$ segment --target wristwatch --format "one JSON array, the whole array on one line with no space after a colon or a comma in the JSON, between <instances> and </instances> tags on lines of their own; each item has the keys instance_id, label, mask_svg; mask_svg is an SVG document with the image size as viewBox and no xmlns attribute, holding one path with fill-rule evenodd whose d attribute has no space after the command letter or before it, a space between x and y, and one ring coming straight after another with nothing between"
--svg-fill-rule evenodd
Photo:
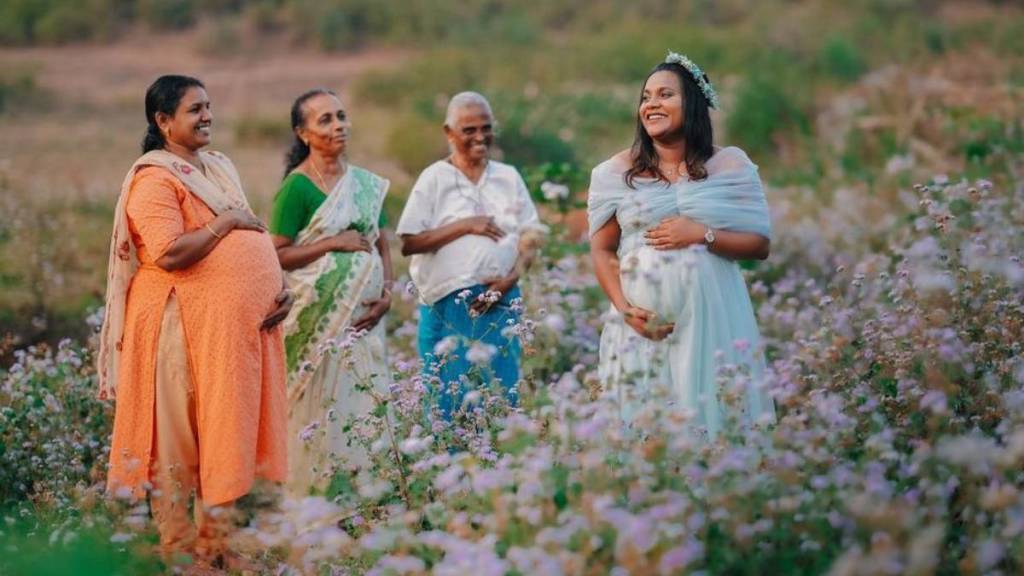
<instances>
[{"instance_id":1,"label":"wristwatch","mask_svg":"<svg viewBox=\"0 0 1024 576\"><path fill-rule=\"evenodd\" d=\"M711 227L707 227L704 236L704 241L705 245L710 246L715 242L715 236L714 231Z\"/></svg>"}]
</instances>

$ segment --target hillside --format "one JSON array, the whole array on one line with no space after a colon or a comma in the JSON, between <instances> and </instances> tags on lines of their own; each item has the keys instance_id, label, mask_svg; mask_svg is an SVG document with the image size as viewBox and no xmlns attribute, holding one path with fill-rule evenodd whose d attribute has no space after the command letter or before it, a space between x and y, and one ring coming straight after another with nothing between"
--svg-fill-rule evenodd
<instances>
[{"instance_id":1,"label":"hillside","mask_svg":"<svg viewBox=\"0 0 1024 576\"><path fill-rule=\"evenodd\" d=\"M125 167L132 162L143 127L141 97L147 83L162 72L193 73L208 82L217 114L215 145L237 161L256 208L264 215L276 187L289 134L287 110L294 95L319 84L341 90L355 120L352 160L387 175L395 182L386 209L395 217L415 173L446 150L438 127L446 95L471 87L490 95L496 109L504 158L522 168L540 201L539 183L546 179L569 183L575 199L546 209L551 220L582 202L590 167L631 141L636 89L646 70L670 48L688 53L710 71L725 104L714 117L719 143L740 144L755 158L779 199L812 195L829 207L837 192L871 199L884 214L903 189L936 173L1006 180L1019 170L1018 154L1024 151L1021 87L1024 82L1024 9L1002 2L876 1L856 6L839 1L674 3L648 2L546 3L282 2L139 3L133 10L87 19L94 24L109 22L107 32L64 38L35 33L18 37L0 35L9 46L0 50L0 184L4 213L13 215L0 227L0 331L23 343L83 333L82 314L100 302L110 210ZM32 23L41 30L70 4L57 1L6 3L3 10L45 6ZM150 18L155 6L183 6L194 15L170 31ZM357 42L325 43L324 38L344 36L355 27L364 36ZM102 12L106 4L98 0L85 5Z\"/></svg>"}]
</instances>

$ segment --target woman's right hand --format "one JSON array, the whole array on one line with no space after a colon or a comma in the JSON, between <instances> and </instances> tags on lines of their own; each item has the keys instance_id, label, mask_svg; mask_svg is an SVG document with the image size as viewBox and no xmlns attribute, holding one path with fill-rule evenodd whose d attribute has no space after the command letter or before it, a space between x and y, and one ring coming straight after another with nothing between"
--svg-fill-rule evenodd
<instances>
[{"instance_id":1,"label":"woman's right hand","mask_svg":"<svg viewBox=\"0 0 1024 576\"><path fill-rule=\"evenodd\" d=\"M492 216L481 215L483 216L468 217L462 220L464 227L465 234L479 235L487 237L497 242L501 240L505 235L504 230L498 226Z\"/></svg>"},{"instance_id":2,"label":"woman's right hand","mask_svg":"<svg viewBox=\"0 0 1024 576\"><path fill-rule=\"evenodd\" d=\"M671 334L674 329L674 323L669 323L657 324L657 315L652 311L631 305L628 305L622 312L625 322L638 333L645 338L654 341L658 341L662 340Z\"/></svg>"},{"instance_id":3,"label":"woman's right hand","mask_svg":"<svg viewBox=\"0 0 1024 576\"><path fill-rule=\"evenodd\" d=\"M231 229L253 230L262 232L267 230L266 225L250 212L246 210L236 208L223 212L224 216L228 218L231 223Z\"/></svg>"},{"instance_id":4,"label":"woman's right hand","mask_svg":"<svg viewBox=\"0 0 1024 576\"><path fill-rule=\"evenodd\" d=\"M355 252L360 251L371 252L371 247L369 241L355 230L347 230L330 237L331 242L330 247L332 251L343 252Z\"/></svg>"}]
</instances>

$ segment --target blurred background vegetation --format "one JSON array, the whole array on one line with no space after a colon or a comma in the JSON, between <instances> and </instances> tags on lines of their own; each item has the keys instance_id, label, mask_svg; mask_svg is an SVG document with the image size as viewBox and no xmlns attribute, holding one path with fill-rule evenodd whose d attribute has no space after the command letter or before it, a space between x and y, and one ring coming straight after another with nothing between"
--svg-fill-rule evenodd
<instances>
[{"instance_id":1,"label":"blurred background vegetation","mask_svg":"<svg viewBox=\"0 0 1024 576\"><path fill-rule=\"evenodd\" d=\"M0 141L0 196L5 216L0 227L0 335L9 334L7 347L84 332L83 312L100 304L110 213L123 172L134 156L142 129L141 94L156 73L183 71L207 78L218 114L216 145L236 159L256 207L265 214L281 173L281 156L289 138L287 109L292 97L314 84L340 86L357 124L352 159L389 176L395 182L386 207L394 223L415 174L447 152L439 127L446 99L459 90L476 89L491 97L498 119L503 158L521 168L541 202L540 183L551 179L571 186L573 199L547 207L550 221L578 231L587 178L592 166L631 143L638 90L647 71L670 49L686 53L707 70L722 96L723 110L714 114L718 143L743 146L758 163L775 199L812 193L829 210L836 190L896 202L900 191L937 173L999 179L1018 169L1017 157L1024 149L1021 90L1024 85L1024 8L1011 1L875 0L404 0L6 0L0 7L0 119L6 127Z\"/></svg>"}]
</instances>

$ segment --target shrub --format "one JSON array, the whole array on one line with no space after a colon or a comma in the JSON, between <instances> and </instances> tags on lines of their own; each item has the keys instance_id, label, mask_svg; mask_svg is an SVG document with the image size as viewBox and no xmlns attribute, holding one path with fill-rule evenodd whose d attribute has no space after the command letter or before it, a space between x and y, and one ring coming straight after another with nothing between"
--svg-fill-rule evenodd
<instances>
[{"instance_id":1,"label":"shrub","mask_svg":"<svg viewBox=\"0 0 1024 576\"><path fill-rule=\"evenodd\" d=\"M239 53L243 50L241 23L238 19L219 17L200 27L202 35L199 40L199 50L205 54L222 57Z\"/></svg>"},{"instance_id":2,"label":"shrub","mask_svg":"<svg viewBox=\"0 0 1024 576\"><path fill-rule=\"evenodd\" d=\"M538 164L547 161L555 163L576 163L575 149L549 128L526 123L523 118L513 115L503 123L500 135L499 146L503 152L505 161L515 165L525 165Z\"/></svg>"},{"instance_id":3,"label":"shrub","mask_svg":"<svg viewBox=\"0 0 1024 576\"><path fill-rule=\"evenodd\" d=\"M152 542L124 542L126 533L116 531L116 520L104 514L75 515L61 519L42 518L23 510L9 510L4 528L0 528L0 548L17 553L8 553L0 557L0 572L16 576L30 575L53 576L72 574L77 576L154 575L166 573L158 559L151 554Z\"/></svg>"},{"instance_id":4,"label":"shrub","mask_svg":"<svg viewBox=\"0 0 1024 576\"><path fill-rule=\"evenodd\" d=\"M0 44L25 44L34 41L34 30L36 22L46 14L48 4L34 0L11 0L0 4Z\"/></svg>"},{"instance_id":5,"label":"shrub","mask_svg":"<svg viewBox=\"0 0 1024 576\"><path fill-rule=\"evenodd\" d=\"M49 94L38 85L34 72L27 70L15 70L0 72L0 114L16 110L21 110L39 108L47 106L50 99Z\"/></svg>"},{"instance_id":6,"label":"shrub","mask_svg":"<svg viewBox=\"0 0 1024 576\"><path fill-rule=\"evenodd\" d=\"M845 38L837 36L831 38L822 46L819 58L820 64L827 74L848 82L855 80L865 72L867 67L862 56L856 45Z\"/></svg>"},{"instance_id":7,"label":"shrub","mask_svg":"<svg viewBox=\"0 0 1024 576\"><path fill-rule=\"evenodd\" d=\"M788 87L784 76L769 75L759 68L742 81L726 122L726 128L730 138L737 142L751 155L770 154L775 147L774 138L781 133L806 133L809 129L809 122L805 114L795 101L797 97L796 91L805 89L802 85Z\"/></svg>"},{"instance_id":8,"label":"shrub","mask_svg":"<svg viewBox=\"0 0 1024 576\"><path fill-rule=\"evenodd\" d=\"M387 138L386 149L389 157L395 161L406 171L411 174L417 174L430 164L448 154L447 142L442 132L440 120L430 121L417 114L405 114L400 116Z\"/></svg>"},{"instance_id":9,"label":"shrub","mask_svg":"<svg viewBox=\"0 0 1024 576\"><path fill-rule=\"evenodd\" d=\"M34 26L34 35L39 41L49 44L57 44L87 39L93 36L97 31L98 22L96 15L84 10L79 6L68 3L62 3L39 19Z\"/></svg>"},{"instance_id":10,"label":"shrub","mask_svg":"<svg viewBox=\"0 0 1024 576\"><path fill-rule=\"evenodd\" d=\"M56 350L44 345L16 352L14 365L0 373L0 506L31 500L42 507L57 506L64 508L70 506L93 484L102 479L109 449L108 438L111 428L112 414L111 405L97 400L90 354L85 350L65 340Z\"/></svg>"},{"instance_id":11,"label":"shrub","mask_svg":"<svg viewBox=\"0 0 1024 576\"><path fill-rule=\"evenodd\" d=\"M180 30L191 26L196 22L198 14L198 5L196 0L138 0L138 13L144 23L154 29L161 30Z\"/></svg>"}]
</instances>

